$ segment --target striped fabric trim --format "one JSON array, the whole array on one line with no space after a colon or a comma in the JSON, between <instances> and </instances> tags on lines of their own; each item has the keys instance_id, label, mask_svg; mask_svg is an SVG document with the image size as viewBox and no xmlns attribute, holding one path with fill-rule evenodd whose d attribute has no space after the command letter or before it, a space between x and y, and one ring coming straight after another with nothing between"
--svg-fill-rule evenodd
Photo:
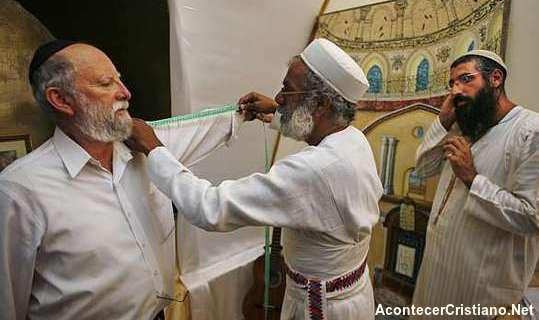
<instances>
[{"instance_id":1,"label":"striped fabric trim","mask_svg":"<svg viewBox=\"0 0 539 320\"><path fill-rule=\"evenodd\" d=\"M320 281L310 280L307 286L307 305L306 312L309 320L322 320L326 319L325 314L326 309L325 305L326 301L324 284Z\"/></svg>"},{"instance_id":2,"label":"striped fabric trim","mask_svg":"<svg viewBox=\"0 0 539 320\"><path fill-rule=\"evenodd\" d=\"M306 319L313 320L324 320L327 313L327 304L326 293L330 293L343 290L353 285L359 281L365 270L367 263L367 258L357 269L356 269L344 275L328 281L324 281L316 279L309 279L300 273L290 269L287 264L284 265L286 273L290 279L307 291L307 296L305 309Z\"/></svg>"}]
</instances>

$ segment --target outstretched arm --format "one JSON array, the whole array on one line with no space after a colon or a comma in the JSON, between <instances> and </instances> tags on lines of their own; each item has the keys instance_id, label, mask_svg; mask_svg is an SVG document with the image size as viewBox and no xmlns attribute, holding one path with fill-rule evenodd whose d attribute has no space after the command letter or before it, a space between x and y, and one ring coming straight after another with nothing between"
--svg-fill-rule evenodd
<instances>
[{"instance_id":1,"label":"outstretched arm","mask_svg":"<svg viewBox=\"0 0 539 320\"><path fill-rule=\"evenodd\" d=\"M190 115L184 116L181 121L177 118L172 118L154 122L151 123L156 135L160 140L171 152L175 157L187 165L190 166L201 160L215 150L226 144L236 137L240 125L243 121L243 116L234 110L211 109L196 113L202 117L196 117L186 120Z\"/></svg>"},{"instance_id":2,"label":"outstretched arm","mask_svg":"<svg viewBox=\"0 0 539 320\"><path fill-rule=\"evenodd\" d=\"M335 204L330 200L330 191L325 183L321 182L321 177L299 157L290 157L275 164L268 174L256 173L247 177L232 181L225 181L214 187L210 182L195 176L172 156L165 148L159 147L152 150L148 157L148 165L152 182L165 194L172 199L179 211L191 223L206 230L215 231L228 231L245 226L269 225L283 227L299 228L318 231L328 231L334 227L322 213L336 210L330 207ZM329 198L325 202L324 197Z\"/></svg>"}]
</instances>

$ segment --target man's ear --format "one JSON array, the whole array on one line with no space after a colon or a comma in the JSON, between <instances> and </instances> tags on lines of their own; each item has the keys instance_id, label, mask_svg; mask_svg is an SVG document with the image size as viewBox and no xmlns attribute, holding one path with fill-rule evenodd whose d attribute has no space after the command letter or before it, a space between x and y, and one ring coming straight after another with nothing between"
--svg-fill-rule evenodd
<instances>
[{"instance_id":1,"label":"man's ear","mask_svg":"<svg viewBox=\"0 0 539 320\"><path fill-rule=\"evenodd\" d=\"M73 100L71 97L67 96L64 91L56 87L50 87L45 90L45 95L48 101L53 107L54 111L59 112L65 115L72 116L74 115Z\"/></svg>"},{"instance_id":2,"label":"man's ear","mask_svg":"<svg viewBox=\"0 0 539 320\"><path fill-rule=\"evenodd\" d=\"M503 73L500 69L496 69L491 73L490 78L491 87L498 88L502 85L504 76L503 77Z\"/></svg>"}]
</instances>

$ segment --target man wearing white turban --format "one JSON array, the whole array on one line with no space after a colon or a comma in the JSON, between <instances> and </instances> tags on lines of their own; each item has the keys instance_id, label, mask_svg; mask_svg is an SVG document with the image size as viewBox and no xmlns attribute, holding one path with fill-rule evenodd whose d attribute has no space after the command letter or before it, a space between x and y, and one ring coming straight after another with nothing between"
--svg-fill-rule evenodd
<instances>
[{"instance_id":1,"label":"man wearing white turban","mask_svg":"<svg viewBox=\"0 0 539 320\"><path fill-rule=\"evenodd\" d=\"M366 262L372 228L379 220L378 201L383 192L371 149L364 135L350 124L354 118L357 101L368 88L368 83L362 70L346 53L328 40L316 39L300 55L292 59L281 89L274 100L252 92L239 100L245 111L253 113L273 113L278 108L283 134L309 143L304 149L275 163L267 174L257 173L235 181L225 181L217 186L196 177L162 146L150 127L140 120L135 119L131 147L147 154L151 179L161 191L171 198L190 223L209 231L228 231L248 225L269 225L283 228L283 246L288 278L281 319L374 319L374 300Z\"/></svg>"}]
</instances>

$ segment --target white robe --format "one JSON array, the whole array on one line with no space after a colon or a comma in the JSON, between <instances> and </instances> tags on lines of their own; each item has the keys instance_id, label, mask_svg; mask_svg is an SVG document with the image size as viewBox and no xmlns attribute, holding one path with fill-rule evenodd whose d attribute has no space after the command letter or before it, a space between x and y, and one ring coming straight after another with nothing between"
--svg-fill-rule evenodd
<instances>
[{"instance_id":1,"label":"white robe","mask_svg":"<svg viewBox=\"0 0 539 320\"><path fill-rule=\"evenodd\" d=\"M159 189L173 200L181 213L193 224L207 230L228 231L247 225L270 225L284 228L283 239L284 257L290 267L310 278L330 279L355 269L366 259L372 228L379 220L378 201L382 194L382 188L376 169L371 149L364 135L352 126L342 131L329 135L316 146L308 146L298 153L287 157L276 163L267 174L257 173L235 181L224 181L218 186L212 186L210 182L197 178L164 148L157 148L150 153L148 159L150 177ZM328 319L374 319L373 293L367 270L357 284L340 295L328 299ZM289 278L281 319L302 319L304 314L305 292L292 286Z\"/></svg>"},{"instance_id":2,"label":"white robe","mask_svg":"<svg viewBox=\"0 0 539 320\"><path fill-rule=\"evenodd\" d=\"M413 300L414 306L444 306L448 304L471 306L477 304L484 306L507 306L520 301L534 272L539 255L539 225L538 202L539 174L539 115L519 106L512 109L503 119L472 146L473 161L478 173L469 190L457 177L452 191L448 190L453 174L450 164L443 160L442 142L444 138L460 133L456 125L448 133L437 118L418 150L417 170L427 175L442 172L430 216L426 239L426 246ZM446 204L442 207L443 199L449 191Z\"/></svg>"}]
</instances>

